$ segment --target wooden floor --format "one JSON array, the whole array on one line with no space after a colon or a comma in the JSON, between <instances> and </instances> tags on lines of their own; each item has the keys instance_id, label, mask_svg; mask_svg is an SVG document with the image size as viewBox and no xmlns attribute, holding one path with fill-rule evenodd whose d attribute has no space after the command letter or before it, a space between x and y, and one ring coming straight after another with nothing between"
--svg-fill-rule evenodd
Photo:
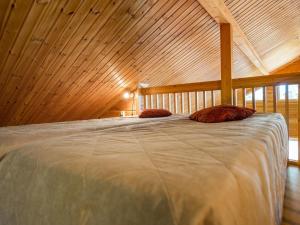
<instances>
[{"instance_id":1,"label":"wooden floor","mask_svg":"<svg viewBox=\"0 0 300 225\"><path fill-rule=\"evenodd\" d=\"M288 169L285 198L283 218L282 225L300 225L300 169L299 167L289 166Z\"/></svg>"}]
</instances>

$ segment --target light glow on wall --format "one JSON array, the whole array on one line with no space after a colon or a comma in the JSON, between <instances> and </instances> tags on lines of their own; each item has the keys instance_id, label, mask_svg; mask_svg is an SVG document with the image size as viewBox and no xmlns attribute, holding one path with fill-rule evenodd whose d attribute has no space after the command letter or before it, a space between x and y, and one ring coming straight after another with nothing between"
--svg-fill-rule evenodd
<instances>
[{"instance_id":1,"label":"light glow on wall","mask_svg":"<svg viewBox=\"0 0 300 225\"><path fill-rule=\"evenodd\" d=\"M125 93L124 91L123 98L125 99L129 99L130 98L130 94L127 90Z\"/></svg>"}]
</instances>

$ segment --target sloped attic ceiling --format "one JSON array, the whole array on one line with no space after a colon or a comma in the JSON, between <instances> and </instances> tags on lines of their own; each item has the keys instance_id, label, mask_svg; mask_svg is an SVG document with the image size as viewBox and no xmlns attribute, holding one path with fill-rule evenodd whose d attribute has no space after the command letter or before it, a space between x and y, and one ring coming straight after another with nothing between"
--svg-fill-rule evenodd
<instances>
[{"instance_id":1,"label":"sloped attic ceiling","mask_svg":"<svg viewBox=\"0 0 300 225\"><path fill-rule=\"evenodd\" d=\"M146 82L153 86L180 83L212 80L219 79L219 26L196 0L68 0L0 0L0 9L0 124L5 125L61 121L79 119L97 118L112 105L124 88L134 88L138 82ZM225 2L265 62L270 70L280 66L287 61L299 55L299 9L300 1L249 0L245 1L232 0ZM234 77L241 77L261 74L238 47L234 45ZM277 60L278 55L285 56Z\"/></svg>"}]
</instances>

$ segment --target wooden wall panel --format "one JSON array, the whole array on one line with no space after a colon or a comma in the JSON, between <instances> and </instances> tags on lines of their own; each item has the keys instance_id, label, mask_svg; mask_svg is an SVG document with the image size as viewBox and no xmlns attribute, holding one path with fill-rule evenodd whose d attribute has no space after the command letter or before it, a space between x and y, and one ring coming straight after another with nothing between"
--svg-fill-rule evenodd
<instances>
[{"instance_id":1,"label":"wooden wall panel","mask_svg":"<svg viewBox=\"0 0 300 225\"><path fill-rule=\"evenodd\" d=\"M291 62L279 68L272 72L272 73L276 74L277 73L289 73L300 72L300 57L297 58Z\"/></svg>"},{"instance_id":2,"label":"wooden wall panel","mask_svg":"<svg viewBox=\"0 0 300 225\"><path fill-rule=\"evenodd\" d=\"M114 117L119 117L121 116L121 112L124 112L126 117L127 116L136 115L136 111L135 105L132 105L133 103L132 99L121 99L112 107L104 113L101 117L101 118Z\"/></svg>"}]
</instances>

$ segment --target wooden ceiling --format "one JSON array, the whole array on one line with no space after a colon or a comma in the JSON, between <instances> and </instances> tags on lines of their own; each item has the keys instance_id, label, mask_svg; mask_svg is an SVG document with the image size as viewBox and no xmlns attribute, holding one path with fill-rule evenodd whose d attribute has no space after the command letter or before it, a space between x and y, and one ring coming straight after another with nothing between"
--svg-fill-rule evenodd
<instances>
[{"instance_id":1,"label":"wooden ceiling","mask_svg":"<svg viewBox=\"0 0 300 225\"><path fill-rule=\"evenodd\" d=\"M225 0L225 3L248 38L262 59L268 70L271 71L287 63L300 55L300 1L298 0Z\"/></svg>"},{"instance_id":2,"label":"wooden ceiling","mask_svg":"<svg viewBox=\"0 0 300 225\"><path fill-rule=\"evenodd\" d=\"M0 125L9 125L95 118L99 117L117 101L124 89L134 89L138 82L148 83L150 86L213 80L220 78L219 25L196 0L46 0L0 0ZM260 56L270 72L300 55L300 1L296 0L225 0L226 5ZM234 77L242 77L262 74L238 46L234 44Z\"/></svg>"}]
</instances>

